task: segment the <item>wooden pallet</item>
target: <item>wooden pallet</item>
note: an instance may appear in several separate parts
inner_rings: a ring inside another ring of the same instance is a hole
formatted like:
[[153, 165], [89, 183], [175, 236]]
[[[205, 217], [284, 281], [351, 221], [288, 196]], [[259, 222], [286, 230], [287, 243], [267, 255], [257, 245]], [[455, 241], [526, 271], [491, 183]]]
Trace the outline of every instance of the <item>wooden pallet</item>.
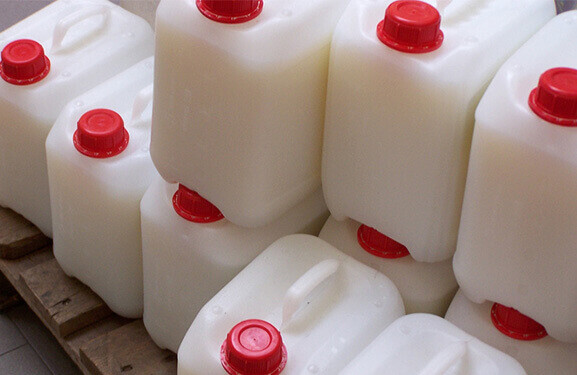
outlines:
[[36, 227], [21, 216], [11, 210], [0, 207], [0, 258], [7, 259], [14, 259], [19, 258], [27, 254], [45, 247], [51, 244], [51, 240], [40, 232]]
[[176, 375], [176, 355], [168, 350], [163, 350], [156, 346], [146, 331], [142, 321], [126, 319], [114, 314], [99, 297], [86, 286], [76, 280], [65, 275], [53, 256], [50, 240], [41, 234], [35, 227], [20, 216], [0, 206], [0, 307], [9, 305], [21, 298], [26, 302], [53, 334], [71, 358], [85, 375]]

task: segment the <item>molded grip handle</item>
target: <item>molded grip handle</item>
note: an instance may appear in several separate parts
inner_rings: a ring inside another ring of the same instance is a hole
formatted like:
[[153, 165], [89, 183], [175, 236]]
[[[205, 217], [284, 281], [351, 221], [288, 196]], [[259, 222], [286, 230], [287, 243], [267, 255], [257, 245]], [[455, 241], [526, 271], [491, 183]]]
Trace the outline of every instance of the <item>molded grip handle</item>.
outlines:
[[152, 101], [153, 97], [153, 84], [151, 84], [139, 91], [136, 96], [133, 104], [132, 113], [132, 123], [133, 123], [140, 119], [144, 111]]
[[327, 259], [317, 264], [310, 269], [303, 275], [290, 287], [285, 295], [283, 305], [281, 326], [285, 326], [290, 321], [294, 314], [299, 308], [310, 293], [324, 281], [335, 273], [338, 269], [340, 265], [340, 262], [334, 259]]
[[80, 10], [65, 17], [58, 22], [54, 29], [53, 35], [52, 52], [56, 52], [63, 47], [62, 46], [63, 41], [68, 32], [72, 27], [89, 18], [95, 16], [102, 16], [100, 28], [103, 28], [109, 21], [111, 13], [110, 7], [102, 6], [86, 9]]
[[443, 375], [459, 360], [466, 355], [468, 348], [468, 341], [459, 341], [448, 346], [436, 355], [418, 375]]

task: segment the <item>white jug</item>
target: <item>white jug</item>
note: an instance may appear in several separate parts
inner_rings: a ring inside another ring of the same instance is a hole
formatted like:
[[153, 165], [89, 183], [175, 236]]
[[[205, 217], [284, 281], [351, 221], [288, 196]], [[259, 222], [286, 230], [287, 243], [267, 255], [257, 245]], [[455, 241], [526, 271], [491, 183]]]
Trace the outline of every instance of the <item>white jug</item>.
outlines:
[[577, 232], [577, 155], [577, 48], [577, 10], [558, 15], [532, 38], [503, 65], [487, 90], [478, 107], [457, 250], [454, 259], [455, 273], [460, 286], [467, 297], [477, 303], [489, 300], [513, 307], [544, 325], [550, 335], [560, 341], [577, 343]]
[[[53, 243], [54, 255], [64, 271], [87, 285], [102, 298], [113, 311], [120, 315], [131, 318], [141, 317], [143, 309], [142, 262], [140, 219], [140, 201], [149, 185], [157, 174], [149, 154], [150, 133], [152, 110], [153, 57], [149, 57], [70, 102], [61, 113], [48, 136], [46, 145], [53, 225]], [[102, 132], [111, 131], [106, 137], [96, 138], [91, 130]], [[114, 139], [118, 133], [120, 142]], [[88, 128], [88, 134], [83, 133]]]
[[437, 5], [438, 10], [420, 1], [353, 0], [336, 27], [331, 47], [322, 171], [323, 188], [329, 209], [336, 220], [353, 219], [375, 229], [404, 245], [416, 261], [437, 262], [451, 258], [455, 250], [475, 109], [485, 88], [500, 64], [555, 14], [555, 2], [546, 0], [506, 1], [476, 0], [428, 1]]
[[542, 326], [531, 319], [507, 307], [488, 301], [481, 304], [474, 303], [465, 297], [464, 293], [459, 291], [450, 306], [445, 318], [453, 324], [486, 343], [514, 357], [523, 367], [528, 375], [541, 375], [545, 374], [566, 375], [572, 375], [577, 374], [577, 344], [570, 344], [561, 342], [550, 336], [543, 335]]
[[7, 206], [21, 214], [37, 226], [45, 235], [52, 236], [48, 180], [46, 168], [45, 144], [46, 138], [60, 111], [70, 100], [143, 59], [153, 54], [153, 31], [145, 21], [116, 5], [104, 0], [58, 0], [8, 29], [0, 34], [0, 48], [3, 52], [0, 73], [0, 177], [0, 205]]
[[411, 314], [398, 319], [390, 325], [343, 370], [339, 375], [380, 375], [384, 374], [407, 375], [526, 375], [525, 369], [512, 357], [484, 343], [478, 339], [468, 334], [446, 320], [434, 315], [426, 314]]
[[[292, 235], [279, 239], [252, 262], [204, 306], [190, 327], [178, 351], [178, 375], [263, 374], [335, 374], [392, 322], [404, 314], [401, 298], [393, 283], [380, 273], [344, 254], [324, 241], [309, 235]], [[269, 370], [260, 372], [246, 371], [258, 367]], [[251, 346], [250, 338], [259, 340]]]
[[[321, 150], [330, 38], [335, 25], [349, 0], [271, 0], [233, 1], [201, 0], [197, 1], [163, 0], [158, 7], [156, 25], [156, 78], [151, 155], [160, 174], [169, 182], [178, 182], [196, 191], [215, 205], [234, 224], [246, 227], [258, 227], [270, 223], [320, 187]], [[233, 3], [240, 6], [239, 15], [225, 8]]]
[[458, 288], [452, 267], [452, 259], [434, 263], [418, 262], [410, 256], [391, 259], [376, 254], [374, 250], [382, 248], [378, 237], [375, 241], [373, 230], [350, 219], [338, 222], [331, 215], [321, 231], [319, 237], [355, 259], [385, 274], [397, 287], [403, 299], [407, 314], [419, 312], [424, 312], [443, 316], [452, 300]]
[[176, 352], [188, 328], [203, 305], [251, 261], [277, 239], [288, 234], [299, 233], [318, 234], [328, 214], [320, 189], [276, 220], [266, 226], [252, 229], [240, 227], [226, 220], [216, 208], [197, 194], [183, 186], [167, 183], [159, 177], [152, 184], [142, 199], [141, 208], [143, 246], [144, 286], [144, 323], [153, 340], [161, 347]]

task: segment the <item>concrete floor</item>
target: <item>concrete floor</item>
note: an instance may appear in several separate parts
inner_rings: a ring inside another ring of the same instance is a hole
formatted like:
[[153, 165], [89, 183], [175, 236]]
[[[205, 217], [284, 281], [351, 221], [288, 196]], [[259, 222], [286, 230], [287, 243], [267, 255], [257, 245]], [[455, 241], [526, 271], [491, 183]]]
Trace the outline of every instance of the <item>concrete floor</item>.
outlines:
[[15, 306], [0, 312], [0, 375], [81, 375], [80, 371], [60, 346], [58, 342], [25, 303]]

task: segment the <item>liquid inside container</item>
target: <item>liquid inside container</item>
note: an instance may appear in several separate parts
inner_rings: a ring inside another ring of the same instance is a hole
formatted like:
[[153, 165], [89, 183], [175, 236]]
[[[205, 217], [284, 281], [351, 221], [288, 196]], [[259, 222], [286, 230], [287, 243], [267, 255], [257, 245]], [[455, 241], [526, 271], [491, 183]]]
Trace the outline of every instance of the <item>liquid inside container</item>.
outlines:
[[258, 6], [238, 23], [224, 23], [209, 9], [221, 6], [216, 1], [164, 1], [158, 6], [156, 22], [156, 54], [154, 128], [151, 145], [151, 153], [156, 167], [166, 181], [181, 183], [200, 194], [218, 207], [229, 221], [239, 226], [255, 228], [270, 223], [320, 187], [321, 152], [330, 38], [335, 25], [349, 0], [265, 0], [242, 2]]
[[577, 10], [560, 14], [546, 25], [503, 65], [487, 90], [478, 107], [457, 250], [454, 259], [455, 274], [462, 290], [474, 302], [495, 301], [522, 311], [544, 325], [549, 335], [560, 341], [577, 343], [577, 274], [577, 257], [574, 244], [577, 240], [574, 228], [577, 223], [577, 159], [574, 154], [577, 144], [577, 54], [573, 47], [577, 41]]
[[296, 233], [318, 234], [328, 214], [320, 189], [276, 220], [266, 226], [252, 229], [240, 227], [223, 218], [218, 209], [214, 210], [211, 204], [202, 204], [200, 211], [205, 212], [193, 222], [184, 212], [176, 213], [174, 202], [183, 202], [175, 197], [175, 192], [184, 193], [196, 202], [180, 204], [184, 211], [192, 212], [193, 204], [206, 200], [183, 189], [178, 189], [179, 184], [169, 184], [159, 177], [152, 184], [141, 201], [144, 279], [144, 323], [153, 340], [161, 347], [176, 352], [188, 328], [203, 305], [251, 261], [277, 239], [286, 235]]
[[527, 374], [520, 364], [512, 357], [486, 344], [438, 316], [427, 314], [411, 314], [398, 319], [390, 325], [370, 344], [339, 374], [344, 375], [378, 375], [388, 373], [402, 375], [522, 375]]
[[359, 233], [362, 225], [350, 219], [338, 222], [330, 216], [320, 233], [319, 237], [355, 259], [385, 274], [397, 287], [403, 299], [406, 312], [410, 314], [419, 312], [435, 314], [440, 316], [444, 315], [458, 288], [452, 269], [452, 259], [435, 263], [417, 262], [410, 256], [392, 259], [383, 258], [368, 252], [359, 242]]
[[515, 358], [523, 367], [528, 374], [547, 374], [570, 375], [577, 373], [577, 344], [569, 344], [556, 340], [549, 335], [536, 340], [520, 340], [507, 336], [497, 329], [492, 320], [492, 310], [495, 303], [488, 301], [478, 305], [467, 298], [463, 292], [459, 291], [450, 306], [445, 317], [451, 323], [489, 345]]
[[[114, 312], [124, 317], [137, 318], [142, 316], [143, 300], [142, 252], [140, 222], [140, 200], [154, 177], [158, 176], [149, 154], [149, 149], [152, 109], [153, 57], [149, 57], [73, 100], [65, 107], [48, 136], [46, 146], [54, 230], [53, 247], [55, 258], [66, 273], [77, 278], [98, 294]], [[123, 122], [119, 129], [121, 142], [112, 142], [110, 136], [98, 139], [91, 138], [83, 141], [80, 134], [82, 121], [88, 121], [100, 133], [118, 121]]]
[[[322, 180], [327, 204], [334, 218], [339, 221], [349, 218], [371, 227], [403, 244], [417, 262], [437, 262], [450, 259], [455, 251], [474, 117], [474, 111], [485, 88], [501, 63], [555, 15], [555, 4], [550, 1], [532, 0], [524, 2], [522, 7], [511, 1], [465, 0], [393, 3], [387, 0], [368, 1], [352, 0], [336, 28], [331, 47], [323, 153]], [[407, 9], [411, 15], [407, 26], [402, 21]], [[390, 10], [388, 17], [384, 17], [386, 8]]]
[[[153, 31], [144, 20], [105, 0], [58, 0], [4, 31], [0, 35], [0, 50], [4, 50], [0, 83], [0, 175], [0, 205], [8, 207], [21, 214], [35, 225], [46, 235], [52, 236], [48, 180], [46, 168], [45, 142], [49, 132], [61, 110], [68, 102], [91, 88], [153, 54]], [[22, 39], [34, 42], [40, 46], [46, 59], [42, 69], [42, 57], [30, 60], [31, 65], [15, 57], [23, 53], [22, 44], [10, 52], [6, 47]], [[39, 75], [33, 72], [40, 68]]]
[[204, 306], [190, 327], [178, 351], [178, 375], [204, 374], [227, 375], [221, 360], [221, 346], [235, 325], [248, 319], [256, 319], [266, 321], [278, 330], [287, 353], [286, 364], [281, 374], [336, 374], [358, 353], [392, 322], [404, 314], [401, 298], [393, 283], [382, 274], [356, 261], [322, 240], [309, 235], [290, 235], [277, 240], [252, 262]]

